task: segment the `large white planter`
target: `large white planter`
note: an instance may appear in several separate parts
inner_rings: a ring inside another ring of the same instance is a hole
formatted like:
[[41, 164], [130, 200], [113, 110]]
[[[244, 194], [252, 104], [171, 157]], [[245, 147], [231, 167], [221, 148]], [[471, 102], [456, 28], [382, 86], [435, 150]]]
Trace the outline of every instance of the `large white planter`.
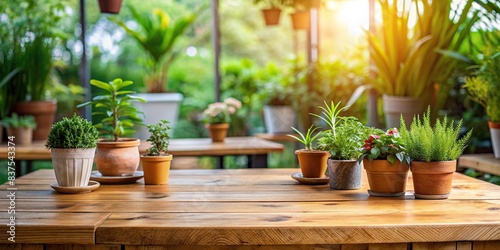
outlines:
[[414, 115], [418, 114], [422, 112], [422, 108], [419, 100], [413, 97], [399, 96], [395, 96], [383, 95], [383, 107], [385, 116], [386, 126], [388, 128], [400, 128], [400, 118], [402, 114], [406, 126], [408, 129], [413, 119]]
[[488, 122], [489, 126], [491, 139], [493, 150], [493, 151], [495, 158], [500, 158], [500, 123]]
[[70, 149], [52, 148], [51, 153], [52, 161], [58, 185], [62, 187], [85, 187], [88, 185], [92, 169], [95, 153], [95, 148], [83, 149], [84, 148]]
[[296, 120], [296, 112], [292, 107], [288, 106], [269, 106], [265, 105], [264, 108], [264, 120], [267, 132], [271, 134], [290, 133], [294, 133], [291, 127], [295, 126]]
[[[183, 99], [183, 95], [179, 93], [146, 93], [142, 94], [137, 94], [135, 95], [143, 98], [147, 101], [146, 103], [136, 102], [135, 106], [137, 107], [139, 111], [144, 112], [145, 117], [144, 122], [146, 124], [157, 124], [161, 120], [165, 119], [169, 121], [169, 126], [173, 129], [177, 123], [179, 114], [180, 104]], [[148, 129], [144, 126], [138, 126], [136, 130], [136, 134], [134, 137], [144, 140], [148, 139], [150, 135]]]

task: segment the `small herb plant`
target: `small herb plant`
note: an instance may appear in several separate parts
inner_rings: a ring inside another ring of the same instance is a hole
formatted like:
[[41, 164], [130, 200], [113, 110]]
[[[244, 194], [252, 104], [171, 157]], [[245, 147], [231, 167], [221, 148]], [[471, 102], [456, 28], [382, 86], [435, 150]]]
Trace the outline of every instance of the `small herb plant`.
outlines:
[[393, 128], [385, 132], [379, 129], [374, 130], [374, 132], [364, 142], [363, 149], [360, 156], [358, 160], [361, 164], [362, 159], [375, 160], [386, 160], [394, 165], [397, 160], [409, 166], [411, 160], [403, 144], [403, 141], [397, 129]]
[[163, 155], [168, 153], [169, 139], [170, 139], [169, 132], [172, 127], [168, 126], [169, 121], [165, 120], [161, 120], [159, 123], [152, 125], [146, 125], [151, 135], [147, 140], [151, 145], [147, 150], [147, 156], [158, 156]]
[[66, 117], [52, 125], [48, 137], [47, 141], [45, 145], [47, 149], [58, 148], [96, 148], [99, 135], [97, 130], [92, 124], [92, 123], [81, 117], [74, 114], [73, 117], [68, 118]]
[[312, 126], [310, 126], [305, 135], [302, 133], [297, 129], [293, 127], [292, 128], [299, 136], [298, 138], [297, 136], [288, 134], [288, 136], [293, 138], [300, 142], [304, 145], [306, 151], [307, 150], [313, 150], [313, 145], [312, 147], [314, 140], [321, 134], [319, 133], [314, 135], [314, 133], [317, 129], [317, 126], [316, 128]]
[[140, 113], [132, 103], [134, 101], [147, 102], [142, 98], [130, 95], [133, 91], [124, 90], [122, 89], [133, 84], [133, 81], [124, 81], [119, 78], [117, 78], [107, 83], [97, 80], [91, 80], [90, 84], [99, 88], [105, 91], [105, 94], [95, 96], [91, 101], [80, 104], [76, 107], [81, 107], [93, 104], [95, 108], [98, 108], [102, 110], [91, 113], [94, 115], [101, 115], [105, 116], [99, 124], [95, 125], [99, 130], [101, 134], [107, 137], [113, 138], [114, 141], [119, 141], [119, 138], [125, 135], [132, 134], [136, 131], [133, 128], [134, 124], [142, 124], [142, 120], [139, 116]]
[[421, 120], [419, 116], [414, 117], [409, 130], [406, 128], [403, 117], [401, 120], [401, 127], [400, 131], [402, 140], [412, 161], [423, 161], [427, 162], [434, 161], [445, 161], [456, 160], [462, 153], [473, 131], [468, 132], [460, 139], [460, 133], [462, 125], [462, 120], [460, 120], [456, 126], [453, 125], [453, 121], [448, 122], [446, 115], [442, 121], [438, 118], [434, 126], [431, 125], [430, 116], [430, 107]]
[[11, 117], [7, 117], [2, 120], [2, 124], [7, 128], [36, 128], [37, 125], [35, 120], [33, 116], [29, 115], [24, 116], [20, 116], [16, 113], [12, 113]]

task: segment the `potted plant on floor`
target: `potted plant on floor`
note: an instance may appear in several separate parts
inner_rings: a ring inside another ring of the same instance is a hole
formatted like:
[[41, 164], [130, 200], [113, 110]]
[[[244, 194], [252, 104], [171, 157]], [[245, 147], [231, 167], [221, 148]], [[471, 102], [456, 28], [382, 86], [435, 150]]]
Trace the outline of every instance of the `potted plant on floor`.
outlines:
[[410, 157], [407, 153], [399, 133], [396, 128], [387, 130], [387, 132], [377, 129], [365, 140], [362, 153], [357, 162], [362, 162], [366, 172], [370, 188], [368, 191], [371, 196], [403, 196], [406, 190], [406, 186], [410, 163]]
[[459, 121], [457, 125], [453, 125], [453, 121], [448, 122], [446, 115], [443, 120], [437, 119], [434, 126], [431, 126], [430, 107], [421, 119], [418, 116], [414, 118], [408, 131], [402, 119], [402, 125], [400, 133], [408, 154], [411, 159], [411, 163], [410, 168], [412, 173], [414, 189], [416, 198], [429, 199], [447, 199], [450, 193], [452, 184], [453, 174], [456, 170], [457, 160], [463, 152], [463, 151], [473, 131], [470, 131], [460, 138], [462, 120]]
[[485, 51], [484, 58], [479, 62], [474, 76], [467, 78], [463, 87], [466, 88], [472, 100], [478, 103], [484, 107], [489, 118], [490, 119], [488, 123], [490, 130], [491, 139], [495, 158], [500, 158], [500, 46], [495, 48], [490, 48]]
[[[147, 55], [146, 70], [149, 71], [145, 74], [144, 81], [147, 93], [138, 95], [146, 100], [146, 103], [134, 103], [140, 111], [145, 113], [145, 124], [156, 124], [162, 119], [170, 120], [170, 126], [175, 128], [178, 118], [180, 104], [183, 98], [182, 94], [169, 92], [167, 80], [170, 67], [179, 56], [183, 54], [184, 46], [180, 46], [179, 42], [188, 29], [194, 22], [200, 11], [180, 17], [175, 21], [172, 20], [167, 12], [158, 8], [154, 8], [150, 13], [139, 13], [133, 6], [128, 6], [132, 15], [136, 28], [132, 28], [127, 25], [129, 22], [115, 18], [111, 19], [124, 29], [128, 35], [137, 41]], [[146, 127], [137, 128], [137, 136], [141, 139], [145, 139], [149, 137]]]
[[170, 128], [168, 125], [169, 122], [165, 120], [161, 120], [158, 124], [152, 125], [147, 125], [149, 131], [151, 136], [146, 140], [152, 144], [147, 150], [146, 154], [141, 155], [142, 168], [144, 172], [145, 185], [157, 185], [168, 184], [170, 166], [173, 158], [172, 154], [168, 154], [169, 138], [170, 140], [169, 132]]
[[312, 114], [327, 123], [329, 129], [324, 131], [322, 137], [318, 139], [318, 148], [329, 152], [328, 165], [328, 172], [330, 179], [330, 188], [335, 189], [357, 189], [361, 187], [361, 174], [362, 168], [357, 160], [360, 154], [363, 143], [363, 138], [366, 138], [369, 133], [369, 129], [358, 121], [355, 117], [340, 117], [339, 114], [346, 107], [340, 107], [340, 102], [334, 105], [333, 101], [328, 105], [325, 100], [325, 107], [320, 107], [322, 111], [321, 115]]
[[207, 109], [205, 109], [203, 113], [204, 117], [205, 126], [208, 130], [211, 138], [213, 142], [224, 142], [227, 135], [227, 131], [230, 125], [231, 116], [235, 114], [237, 110], [241, 108], [242, 103], [238, 100], [230, 97], [231, 98], [227, 98], [222, 102], [216, 102], [208, 105]]
[[51, 127], [45, 147], [51, 151], [52, 162], [58, 185], [64, 187], [86, 187], [89, 183], [96, 148], [99, 137], [98, 131], [89, 121], [74, 114], [73, 117], [68, 118], [66, 117], [56, 123]]
[[287, 135], [295, 139], [304, 145], [304, 149], [299, 149], [295, 151], [296, 156], [297, 155], [301, 171], [304, 178], [322, 178], [325, 174], [327, 167], [327, 159], [330, 154], [326, 151], [313, 148], [313, 143], [320, 135], [320, 133], [314, 134], [317, 129], [312, 126], [308, 128], [308, 129], [305, 135], [297, 129], [292, 127], [292, 128], [299, 136], [291, 135]]
[[36, 128], [37, 124], [33, 116], [28, 115], [20, 116], [16, 113], [14, 113], [9, 117], [7, 117], [2, 120], [1, 124], [6, 128], [8, 137], [15, 137], [14, 142], [19, 145], [30, 145], [32, 142], [33, 129]]
[[140, 145], [140, 140], [136, 138], [122, 138], [122, 136], [133, 134], [135, 131], [133, 128], [134, 124], [142, 124], [142, 120], [139, 116], [140, 112], [133, 106], [133, 102], [146, 102], [142, 98], [131, 95], [133, 91], [124, 90], [124, 88], [133, 84], [133, 81], [124, 81], [118, 77], [112, 81], [106, 83], [98, 80], [91, 80], [90, 84], [104, 91], [102, 95], [95, 96], [91, 101], [80, 104], [76, 107], [82, 107], [88, 105], [93, 105], [96, 109], [92, 115], [99, 115], [105, 117], [95, 126], [105, 138], [98, 141], [95, 159], [98, 171], [104, 176], [112, 176], [133, 175], [138, 168], [140, 157], [138, 146]]

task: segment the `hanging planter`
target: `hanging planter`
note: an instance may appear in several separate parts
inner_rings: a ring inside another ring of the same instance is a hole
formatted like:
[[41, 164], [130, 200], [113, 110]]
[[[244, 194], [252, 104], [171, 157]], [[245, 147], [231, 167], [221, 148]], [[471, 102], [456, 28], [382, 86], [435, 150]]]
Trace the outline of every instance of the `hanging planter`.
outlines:
[[262, 11], [265, 23], [267, 26], [271, 26], [279, 24], [279, 22], [281, 11], [280, 9], [275, 7], [272, 7], [268, 9], [262, 9]]
[[122, 0], [98, 0], [98, 2], [101, 13], [118, 14], [121, 8], [122, 2]]
[[292, 26], [294, 30], [308, 29], [309, 27], [310, 16], [309, 15], [309, 11], [297, 11], [299, 12], [292, 13], [291, 16], [292, 22]]

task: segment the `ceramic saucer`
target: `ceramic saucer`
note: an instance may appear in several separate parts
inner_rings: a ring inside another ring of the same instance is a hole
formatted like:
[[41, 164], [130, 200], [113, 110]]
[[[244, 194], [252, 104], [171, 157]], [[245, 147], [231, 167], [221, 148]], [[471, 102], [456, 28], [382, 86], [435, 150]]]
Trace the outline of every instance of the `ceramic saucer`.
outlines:
[[330, 181], [329, 180], [328, 176], [324, 175], [323, 177], [319, 178], [309, 178], [303, 177], [302, 172], [292, 173], [291, 177], [299, 182], [299, 183], [307, 185], [321, 185], [326, 184]]
[[138, 180], [144, 177], [143, 172], [144, 171], [136, 171], [133, 175], [113, 176], [104, 176], [98, 171], [93, 171], [91, 174], [90, 179], [96, 181], [100, 182], [102, 184], [129, 184], [134, 183]]
[[95, 181], [89, 181], [88, 186], [82, 187], [76, 187], [60, 186], [56, 183], [53, 183], [49, 185], [55, 190], [60, 193], [71, 194], [75, 194], [88, 193], [96, 189], [100, 186], [100, 183]]

